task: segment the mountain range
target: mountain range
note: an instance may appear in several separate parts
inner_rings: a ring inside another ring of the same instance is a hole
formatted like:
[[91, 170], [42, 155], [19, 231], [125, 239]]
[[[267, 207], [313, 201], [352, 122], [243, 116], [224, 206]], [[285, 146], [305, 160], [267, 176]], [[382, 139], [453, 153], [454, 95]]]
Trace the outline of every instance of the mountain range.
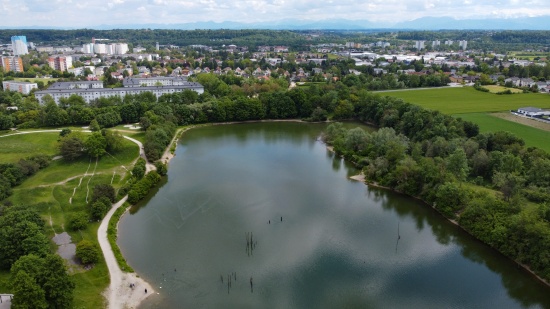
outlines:
[[550, 16], [543, 16], [539, 17], [505, 18], [477, 19], [456, 19], [449, 17], [424, 17], [410, 21], [395, 23], [376, 23], [366, 20], [331, 19], [314, 21], [289, 19], [256, 23], [248, 23], [228, 21], [222, 22], [215, 22], [211, 21], [184, 23], [162, 24], [158, 23], [144, 24], [132, 24], [100, 25], [92, 27], [73, 27], [67, 28], [38, 26], [20, 27], [0, 27], [2, 29], [71, 29], [88, 28], [100, 30], [119, 29], [179, 29], [183, 30], [206, 29], [259, 29], [282, 30], [403, 30], [550, 30]]

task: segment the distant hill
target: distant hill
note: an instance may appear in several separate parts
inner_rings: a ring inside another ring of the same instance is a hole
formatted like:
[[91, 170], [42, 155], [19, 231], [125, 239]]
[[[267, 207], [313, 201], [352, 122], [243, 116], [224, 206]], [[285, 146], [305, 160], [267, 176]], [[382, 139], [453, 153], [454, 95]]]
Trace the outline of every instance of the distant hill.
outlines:
[[339, 30], [370, 30], [374, 29], [417, 30], [527, 30], [550, 30], [550, 16], [542, 16], [540, 17], [473, 19], [466, 19], [460, 20], [449, 17], [424, 17], [410, 21], [395, 23], [376, 23], [366, 20], [329, 19], [325, 20], [303, 20], [287, 19], [276, 21], [253, 23], [231, 22], [233, 21], [216, 22], [210, 21], [200, 22], [165, 24], [158, 23], [150, 24], [135, 24], [101, 25], [90, 27], [69, 27], [65, 28], [57, 27], [32, 26], [26, 27], [16, 27], [0, 26], [0, 29], [78, 29], [84, 28], [101, 30], [118, 29], [179, 29], [183, 30], [206, 29], [258, 29], [281, 30], [324, 30], [328, 29]]

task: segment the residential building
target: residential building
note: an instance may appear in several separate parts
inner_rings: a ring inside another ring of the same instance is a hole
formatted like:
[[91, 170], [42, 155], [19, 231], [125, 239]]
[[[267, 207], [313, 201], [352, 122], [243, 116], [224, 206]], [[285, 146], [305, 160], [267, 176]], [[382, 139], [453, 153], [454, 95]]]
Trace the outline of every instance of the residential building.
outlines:
[[26, 95], [28, 95], [32, 89], [38, 89], [38, 87], [36, 83], [25, 82], [7, 81], [3, 81], [2, 84], [4, 91], [10, 90], [11, 91], [16, 91]]
[[466, 50], [467, 48], [467, 42], [466, 40], [463, 40], [459, 41], [459, 48], [463, 50]]
[[425, 41], [416, 41], [415, 43], [415, 47], [417, 50], [421, 50], [425, 48]]
[[128, 77], [123, 79], [123, 87], [132, 87], [155, 86], [176, 86], [185, 85], [188, 83], [186, 77], [147, 77], [143, 78], [135, 77]]
[[439, 40], [434, 40], [436, 41], [432, 41], [432, 48], [435, 49], [439, 47], [440, 47], [441, 43]]
[[2, 65], [4, 69], [4, 71], [22, 72], [24, 71], [23, 66], [22, 58], [20, 57], [12, 56], [14, 57], [2, 57], [1, 60]]
[[533, 107], [525, 107], [521, 108], [518, 108], [517, 113], [532, 117], [537, 116], [546, 116], [550, 115], [550, 111], [546, 110], [543, 110], [539, 108]]
[[13, 53], [15, 56], [24, 55], [29, 53], [28, 50], [26, 36], [12, 36], [11, 38]]
[[53, 57], [49, 57], [48, 59], [48, 63], [51, 68], [56, 70], [63, 71], [61, 72], [66, 71], [70, 68], [72, 67], [72, 57], [68, 56], [57, 56]]
[[204, 93], [204, 88], [201, 84], [193, 82], [185, 82], [184, 84], [165, 86], [153, 86], [112, 88], [103, 88], [103, 83], [100, 81], [78, 81], [76, 82], [58, 82], [51, 85], [49, 89], [35, 92], [35, 96], [38, 101], [42, 103], [44, 96], [49, 95], [58, 103], [60, 98], [68, 98], [74, 94], [81, 96], [87, 103], [102, 97], [109, 97], [118, 96], [123, 97], [126, 95], [134, 95], [146, 92], [152, 92], [157, 98], [164, 94], [170, 94], [187, 90], [193, 90], [200, 94]]

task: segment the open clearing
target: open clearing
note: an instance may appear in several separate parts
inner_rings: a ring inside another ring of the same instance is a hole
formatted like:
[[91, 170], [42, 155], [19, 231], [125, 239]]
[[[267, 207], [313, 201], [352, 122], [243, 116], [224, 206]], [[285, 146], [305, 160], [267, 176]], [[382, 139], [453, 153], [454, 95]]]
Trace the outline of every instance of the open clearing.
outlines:
[[509, 95], [498, 95], [490, 93], [478, 91], [471, 87], [453, 87], [449, 88], [418, 90], [386, 92], [379, 92], [380, 95], [400, 98], [408, 102], [433, 110], [438, 110], [446, 114], [480, 113], [485, 112], [496, 112], [513, 110], [522, 107], [531, 106], [541, 108], [550, 108], [550, 95], [546, 94], [524, 93]]
[[46, 133], [26, 134], [16, 135], [3, 137], [0, 141], [0, 162], [7, 163], [14, 163], [23, 158], [38, 154], [53, 155], [57, 154], [57, 140], [60, 134], [56, 132], [44, 132]]
[[486, 86], [482, 86], [490, 91], [490, 93], [495, 93], [502, 92], [508, 90], [509, 90], [513, 93], [522, 93], [523, 91], [523, 90], [515, 88], [511, 88], [495, 85], [484, 85]]

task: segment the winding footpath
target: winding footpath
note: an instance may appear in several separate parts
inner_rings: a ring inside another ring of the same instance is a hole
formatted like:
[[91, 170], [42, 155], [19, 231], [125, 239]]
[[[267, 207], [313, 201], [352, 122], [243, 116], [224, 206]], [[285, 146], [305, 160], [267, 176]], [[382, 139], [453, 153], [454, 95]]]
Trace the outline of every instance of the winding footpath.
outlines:
[[[126, 196], [112, 206], [112, 207], [103, 219], [98, 229], [97, 236], [102, 251], [110, 274], [110, 284], [104, 293], [107, 303], [107, 308], [113, 309], [126, 308], [136, 308], [146, 298], [155, 293], [150, 284], [137, 276], [136, 273], [126, 273], [121, 270], [119, 266], [107, 237], [107, 231], [109, 222], [115, 211], [125, 203], [128, 197]], [[137, 144], [140, 150], [140, 156], [146, 160], [144, 152], [143, 144], [137, 140], [123, 135], [123, 137]], [[155, 166], [147, 161], [146, 166], [146, 173], [155, 170]]]

